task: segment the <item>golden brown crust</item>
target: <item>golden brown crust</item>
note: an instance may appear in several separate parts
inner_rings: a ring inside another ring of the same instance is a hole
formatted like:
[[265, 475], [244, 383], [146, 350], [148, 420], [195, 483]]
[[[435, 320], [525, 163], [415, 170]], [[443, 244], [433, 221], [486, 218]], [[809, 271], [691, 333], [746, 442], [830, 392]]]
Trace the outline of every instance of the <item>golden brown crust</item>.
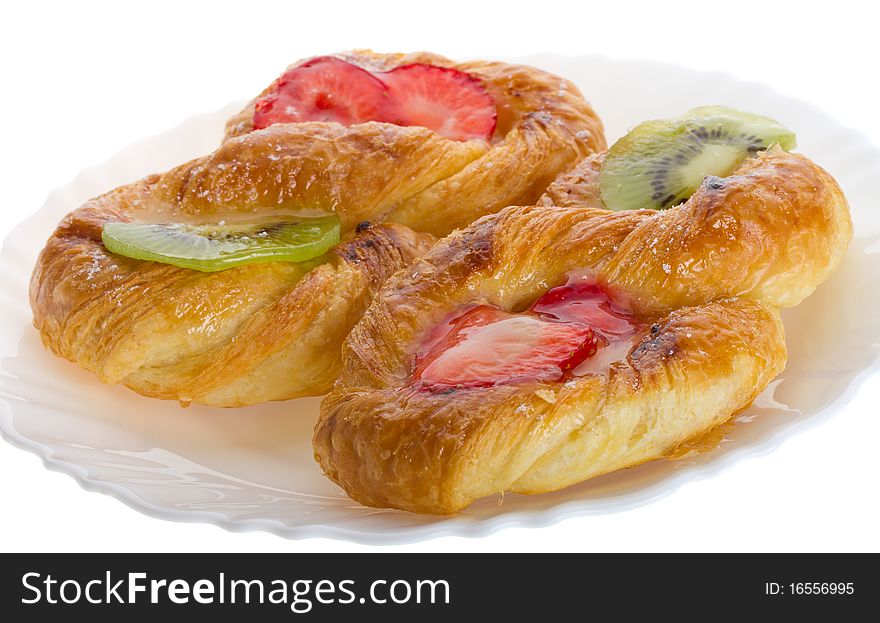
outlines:
[[[829, 275], [844, 253], [852, 231], [846, 201], [832, 177], [805, 158], [775, 150], [745, 164], [718, 188], [702, 187], [687, 203], [666, 211], [609, 212], [590, 204], [591, 191], [578, 190], [588, 207], [510, 207], [449, 236], [386, 284], [345, 342], [341, 377], [323, 405], [314, 440], [316, 458], [328, 475], [364, 504], [435, 513], [455, 512], [480, 496], [506, 490], [533, 492], [553, 490], [605, 472], [660, 457], [676, 445], [715, 426], [748, 404], [784, 366], [785, 346], [776, 307], [796, 304]], [[565, 383], [504, 385], [437, 395], [408, 385], [416, 345], [425, 331], [458, 306], [477, 301], [511, 311], [522, 310], [549, 288], [564, 283], [569, 272], [590, 268], [607, 287], [628, 294], [646, 326], [624, 360], [611, 365], [606, 373], [576, 377]]]
[[[604, 268], [604, 279], [630, 293], [645, 310], [670, 309], [706, 300], [706, 288], [725, 296], [748, 296], [779, 307], [792, 307], [800, 302], [839, 265], [853, 232], [845, 196], [830, 174], [801, 155], [786, 152], [775, 147], [745, 162], [728, 178], [708, 178], [686, 203], [675, 209], [657, 213], [630, 236]], [[602, 161], [602, 154], [589, 158], [549, 187], [540, 205], [560, 204], [575, 207], [599, 208], [598, 169]]]
[[[386, 220], [403, 224], [417, 230], [442, 235], [479, 217], [509, 205], [534, 203], [553, 179], [585, 156], [604, 149], [605, 143], [601, 122], [575, 86], [567, 80], [531, 67], [486, 61], [456, 63], [437, 55], [422, 52], [410, 54], [379, 54], [365, 49], [335, 55], [373, 71], [386, 71], [402, 65], [418, 62], [459, 69], [480, 79], [494, 99], [498, 112], [498, 124], [490, 145], [480, 141], [470, 141], [472, 158], [447, 163], [447, 175], [419, 188], [401, 189], [386, 215]], [[227, 123], [227, 139], [243, 136], [251, 132], [255, 98]], [[379, 123], [387, 129], [389, 149], [394, 150], [394, 135], [406, 129]], [[368, 123], [344, 128], [346, 132], [357, 136]], [[378, 168], [376, 173], [395, 176], [393, 167]], [[438, 145], [455, 142], [434, 135]], [[313, 126], [341, 127], [336, 124], [320, 123]], [[272, 89], [271, 84], [259, 96]]]
[[153, 220], [209, 220], [217, 216], [224, 218], [248, 218], [255, 214], [288, 212], [325, 214], [332, 211], [340, 217], [343, 232], [366, 220], [381, 222], [404, 199], [447, 177], [484, 153], [487, 148], [478, 142], [449, 141], [424, 128], [391, 126], [379, 123], [360, 124], [355, 132], [338, 124], [320, 123], [278, 125], [228, 141], [211, 154], [181, 165], [160, 176], [137, 206], [129, 205], [126, 212], [137, 211], [141, 218]]
[[743, 299], [731, 299], [675, 311], [659, 321], [657, 335], [646, 335], [623, 362], [612, 367], [607, 375], [586, 376], [567, 383], [498, 386], [490, 389], [463, 389], [447, 395], [392, 387], [369, 389], [341, 384], [325, 399], [315, 437], [316, 456], [326, 473], [358, 501], [369, 506], [389, 506], [417, 512], [451, 513], [486, 495], [508, 491], [531, 493], [554, 490], [610, 471], [662, 456], [681, 442], [724, 421], [750, 402], [784, 367], [785, 351], [781, 324], [774, 309]]
[[146, 396], [221, 406], [238, 406], [326, 392], [338, 373], [341, 342], [385, 279], [429, 248], [434, 238], [394, 225], [377, 225], [351, 236], [320, 259], [305, 263], [280, 262], [248, 265], [216, 273], [203, 273], [157, 263], [134, 260], [106, 252], [97, 236], [53, 235], [41, 255], [31, 283], [31, 299], [35, 325], [51, 351], [92, 371], [105, 383], [122, 383]]
[[336, 347], [382, 280], [428, 248], [431, 238], [389, 224], [357, 237], [374, 243], [354, 265], [340, 247], [324, 265], [263, 264], [208, 275], [108, 254], [100, 242], [101, 226], [110, 221], [228, 223], [269, 216], [337, 213], [344, 233], [363, 221], [405, 223], [423, 231], [444, 232], [515, 200], [535, 200], [554, 174], [605, 145], [600, 122], [572, 84], [536, 69], [493, 63], [458, 64], [428, 53], [382, 55], [358, 50], [342, 57], [380, 72], [412, 61], [458, 67], [483, 79], [499, 108], [499, 130], [493, 141], [451, 141], [427, 129], [372, 122], [349, 127], [331, 123], [284, 124], [251, 133], [252, 105], [228, 125], [227, 140], [216, 152], [100, 196], [69, 215], [58, 227], [40, 257], [32, 279], [31, 297], [35, 324], [51, 350], [95, 372], [106, 382], [121, 382], [147, 395], [228, 406], [325, 392], [338, 367]]
[[604, 207], [601, 199], [601, 195], [598, 183], [601, 166], [604, 161], [606, 152], [601, 152], [584, 159], [570, 171], [559, 176], [548, 186], [544, 194], [539, 199], [536, 205], [566, 207], [593, 207], [600, 208]]
[[[299, 127], [282, 127], [229, 142], [210, 155], [95, 198], [63, 219], [40, 255], [31, 280], [31, 302], [36, 326], [50, 350], [96, 373], [104, 382], [123, 383], [145, 395], [224, 406], [235, 406], [325, 392], [337, 374], [341, 341], [383, 281], [429, 248], [434, 238], [397, 225], [378, 225], [354, 234], [350, 228], [373, 213], [370, 209], [397, 191], [385, 180], [379, 180], [369, 168], [382, 158], [393, 162], [408, 141], [415, 145], [434, 140], [425, 129], [410, 128], [411, 139], [397, 141], [395, 156], [382, 151], [383, 127], [352, 137], [326, 127], [310, 133]], [[186, 222], [228, 222], [307, 211], [310, 206], [315, 213], [336, 211], [347, 233], [342, 243], [321, 259], [304, 263], [253, 264], [215, 273], [205, 273], [123, 257], [106, 251], [101, 241], [101, 227], [108, 221]], [[327, 166], [345, 149], [353, 152], [330, 172], [322, 171], [322, 162], [287, 158], [287, 150], [303, 138], [322, 143]], [[398, 168], [401, 176], [425, 170], [417, 153]]]
[[[711, 283], [716, 292], [754, 298], [779, 307], [795, 306], [813, 291], [839, 264], [852, 236], [852, 227], [847, 204], [840, 187], [828, 173], [802, 156], [778, 150], [748, 161], [731, 178], [707, 180], [681, 210], [667, 211], [660, 227], [652, 232], [634, 232], [606, 268], [606, 278], [630, 292], [647, 306], [675, 307], [706, 299], [706, 283]], [[667, 253], [678, 261], [659, 262], [654, 259]]]

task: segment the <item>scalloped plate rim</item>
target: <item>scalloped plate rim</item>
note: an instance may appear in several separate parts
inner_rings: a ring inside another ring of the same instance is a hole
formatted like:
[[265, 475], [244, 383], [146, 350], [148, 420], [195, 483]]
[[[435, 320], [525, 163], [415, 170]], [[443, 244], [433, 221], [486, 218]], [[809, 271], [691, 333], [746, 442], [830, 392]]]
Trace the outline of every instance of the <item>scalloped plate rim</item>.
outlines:
[[[11, 424], [14, 397], [0, 394], [0, 435], [14, 446], [37, 454], [47, 469], [69, 475], [86, 491], [104, 493], [149, 516], [164, 520], [213, 524], [233, 532], [260, 530], [288, 539], [329, 538], [381, 545], [412, 542], [447, 536], [478, 538], [512, 527], [546, 527], [568, 518], [617, 511], [591, 508], [580, 500], [569, 500], [550, 508], [502, 512], [487, 518], [475, 520], [458, 516], [442, 517], [432, 523], [385, 532], [318, 523], [288, 526], [271, 519], [231, 519], [218, 512], [199, 510], [178, 510], [156, 505], [140, 497], [121, 484], [97, 480], [80, 464], [55, 458], [51, 446], [22, 436]], [[731, 72], [695, 69], [683, 65], [647, 59], [617, 58], [602, 54], [570, 55], [541, 53], [510, 60], [521, 63], [550, 66], [556, 61], [574, 62], [580, 59], [589, 59], [606, 64], [624, 64], [641, 67], [652, 66], [662, 70], [690, 73], [701, 78], [734, 83], [740, 86], [762, 91], [790, 106], [796, 106], [824, 119], [838, 134], [848, 134], [847, 138], [872, 152], [875, 159], [880, 163], [880, 148], [856, 129], [839, 123], [830, 115], [810, 102], [781, 93], [769, 84], [740, 78]], [[794, 423], [756, 443], [726, 453], [692, 469], [671, 474], [662, 483], [663, 493], [668, 494], [691, 480], [706, 478], [747, 457], [769, 452], [783, 443], [795, 431], [814, 426], [828, 415], [850, 402], [867, 379], [879, 373], [880, 358], [875, 358], [869, 365], [855, 375], [839, 395], [807, 420]], [[217, 116], [242, 104], [239, 100], [210, 112], [192, 115], [168, 130], [124, 147], [102, 162], [85, 167], [67, 183], [53, 190], [46, 196], [45, 205], [54, 193], [63, 192], [90, 176], [96, 174], [152, 138], [181, 131], [196, 119]], [[0, 255], [5, 261], [9, 239], [16, 230], [24, 227], [37, 215], [35, 211], [12, 227], [4, 239]], [[652, 498], [622, 505], [624, 509], [649, 503]]]

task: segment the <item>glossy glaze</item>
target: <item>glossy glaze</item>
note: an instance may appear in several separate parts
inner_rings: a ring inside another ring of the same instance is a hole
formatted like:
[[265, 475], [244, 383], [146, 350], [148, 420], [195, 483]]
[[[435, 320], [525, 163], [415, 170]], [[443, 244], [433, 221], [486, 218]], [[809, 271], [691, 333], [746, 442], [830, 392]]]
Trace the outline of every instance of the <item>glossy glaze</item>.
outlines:
[[599, 285], [590, 273], [577, 272], [570, 275], [566, 283], [550, 289], [523, 312], [511, 313], [489, 305], [467, 306], [454, 311], [426, 333], [418, 349], [412, 382], [431, 391], [491, 386], [533, 381], [548, 382], [562, 381], [571, 375], [602, 374], [614, 362], [625, 357], [642, 325], [634, 316], [624, 295], [610, 292]]

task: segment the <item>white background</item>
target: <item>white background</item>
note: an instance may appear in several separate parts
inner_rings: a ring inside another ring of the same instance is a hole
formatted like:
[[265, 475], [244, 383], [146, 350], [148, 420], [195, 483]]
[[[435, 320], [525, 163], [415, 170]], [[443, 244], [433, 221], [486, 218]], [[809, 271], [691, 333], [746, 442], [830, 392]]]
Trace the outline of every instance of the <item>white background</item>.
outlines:
[[[370, 47], [382, 51], [431, 50], [457, 58], [511, 56], [543, 51], [665, 60], [699, 68], [718, 69], [771, 84], [783, 92], [812, 102], [880, 144], [880, 52], [877, 10], [868, 2], [602, 2], [505, 1], [381, 2], [152, 2], [139, 3], [21, 2], [4, 4], [0, 36], [3, 203], [0, 224], [2, 234], [39, 206], [50, 189], [68, 182], [82, 167], [100, 162], [126, 144], [167, 129], [196, 112], [208, 111], [258, 92], [287, 64], [301, 57], [355, 47]], [[880, 505], [876, 483], [878, 460], [866, 442], [852, 452], [844, 430], [833, 417], [801, 432], [767, 454], [750, 456], [710, 479], [691, 482], [662, 499], [614, 514], [573, 519], [543, 529], [509, 529], [479, 540], [444, 538], [392, 548], [399, 551], [612, 550], [880, 550]], [[210, 525], [171, 523], [149, 518], [104, 495], [83, 492], [68, 476], [46, 471], [37, 457], [0, 442], [0, 550], [363, 551], [371, 547], [323, 539], [292, 541], [261, 533], [232, 534]], [[874, 376], [863, 387], [840, 417], [875, 418], [880, 397], [880, 378]]]

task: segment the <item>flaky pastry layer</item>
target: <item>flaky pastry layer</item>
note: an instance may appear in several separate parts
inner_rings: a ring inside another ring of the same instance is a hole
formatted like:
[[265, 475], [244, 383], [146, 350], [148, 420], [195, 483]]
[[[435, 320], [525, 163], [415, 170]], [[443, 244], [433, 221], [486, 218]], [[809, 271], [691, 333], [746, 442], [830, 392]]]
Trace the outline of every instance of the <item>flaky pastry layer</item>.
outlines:
[[[536, 69], [490, 62], [455, 63], [430, 53], [383, 55], [360, 50], [341, 56], [377, 71], [416, 61], [461, 69], [480, 78], [495, 100], [500, 118], [493, 141], [451, 141], [425, 128], [370, 122], [349, 127], [323, 122], [283, 124], [252, 132], [253, 103], [229, 122], [226, 140], [215, 152], [97, 197], [67, 216], [55, 231], [40, 256], [32, 278], [31, 299], [35, 324], [50, 350], [95, 372], [103, 381], [123, 383], [145, 395], [229, 406], [326, 392], [338, 370], [340, 343], [382, 281], [426, 250], [434, 238], [408, 230], [443, 233], [512, 202], [535, 200], [557, 173], [605, 145], [600, 121], [571, 83]], [[112, 255], [101, 245], [101, 226], [114, 221], [170, 223], [245, 223], [258, 219], [331, 214], [338, 215], [347, 240], [319, 262], [260, 264], [209, 274]], [[393, 222], [353, 235], [359, 223]]]
[[[498, 113], [498, 124], [491, 142], [475, 140], [463, 144], [435, 135], [421, 147], [419, 156], [444, 165], [443, 176], [416, 175], [420, 183], [402, 188], [382, 204], [382, 214], [372, 217], [403, 224], [417, 230], [443, 235], [478, 218], [507, 206], [534, 203], [558, 174], [568, 169], [585, 156], [604, 149], [605, 141], [601, 121], [574, 84], [562, 78], [532, 67], [491, 61], [455, 62], [433, 53], [380, 54], [364, 49], [335, 55], [372, 71], [386, 71], [414, 62], [454, 68], [480, 79], [494, 100]], [[226, 138], [230, 139], [251, 133], [255, 99], [227, 122]], [[407, 129], [380, 123], [386, 130], [385, 139], [388, 152], [394, 155], [398, 136], [407, 145]], [[407, 178], [396, 172], [396, 165], [374, 168], [378, 177], [384, 176], [392, 186]], [[321, 156], [311, 144], [297, 144], [304, 161], [312, 161]], [[344, 133], [358, 136], [369, 124], [359, 124], [343, 129]], [[403, 163], [408, 156], [402, 150], [396, 159]], [[338, 162], [340, 157], [335, 156], [327, 162]], [[324, 123], [319, 125], [342, 127], [337, 124]], [[267, 87], [260, 96], [273, 88], [274, 84]], [[449, 152], [460, 156], [450, 160]]]
[[[851, 236], [850, 214], [841, 190], [829, 174], [802, 156], [773, 150], [746, 162], [730, 178], [709, 178], [686, 203], [665, 211], [610, 212], [597, 206], [594, 184], [595, 158], [552, 185], [540, 207], [510, 207], [444, 239], [416, 263], [387, 282], [345, 343], [341, 378], [324, 402], [314, 438], [315, 456], [327, 475], [363, 504], [431, 513], [451, 513], [486, 495], [506, 491], [531, 493], [554, 490], [610, 471], [658, 458], [743, 410], [785, 366], [785, 345], [777, 308], [797, 304], [825, 279], [841, 260]], [[625, 356], [602, 372], [573, 377], [558, 383], [516, 383], [438, 393], [423, 390], [410, 382], [416, 346], [423, 335], [451, 311], [476, 301], [511, 311], [521, 310], [574, 271], [591, 270], [602, 285], [629, 298], [643, 327]]]
[[326, 392], [338, 373], [341, 342], [384, 280], [428, 249], [435, 238], [395, 224], [365, 226], [345, 234], [342, 242], [324, 256], [305, 263], [276, 262], [246, 265], [209, 274], [109, 253], [101, 242], [102, 225], [114, 221], [218, 221], [281, 214], [272, 203], [246, 202], [253, 189], [234, 176], [226, 186], [215, 178], [212, 188], [230, 202], [212, 201], [198, 190], [204, 180], [223, 174], [222, 159], [215, 154], [161, 175], [153, 176], [95, 198], [66, 217], [50, 238], [39, 257], [31, 280], [30, 297], [35, 323], [47, 348], [95, 373], [103, 382], [122, 383], [146, 396], [232, 407]]

